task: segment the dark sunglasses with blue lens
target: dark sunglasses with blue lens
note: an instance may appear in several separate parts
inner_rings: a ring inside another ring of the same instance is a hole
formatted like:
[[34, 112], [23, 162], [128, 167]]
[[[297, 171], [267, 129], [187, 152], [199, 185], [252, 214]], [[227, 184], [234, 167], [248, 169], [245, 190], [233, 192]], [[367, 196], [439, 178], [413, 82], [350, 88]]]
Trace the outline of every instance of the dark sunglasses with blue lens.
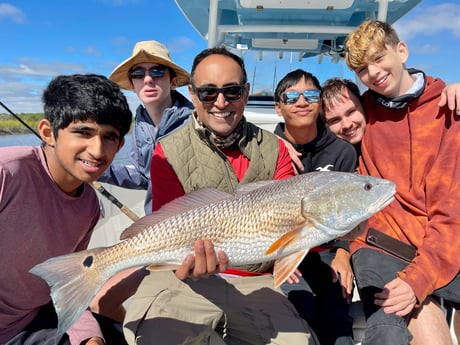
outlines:
[[217, 99], [219, 94], [222, 93], [224, 97], [227, 102], [235, 102], [240, 100], [244, 91], [246, 87], [246, 83], [241, 85], [233, 85], [227, 86], [220, 88], [208, 86], [209, 87], [197, 87], [193, 86], [192, 88], [195, 93], [200, 101], [204, 103], [214, 103]]
[[161, 77], [165, 76], [166, 68], [160, 66], [156, 66], [149, 69], [147, 69], [143, 67], [139, 67], [132, 69], [134, 70], [129, 71], [129, 77], [132, 79], [144, 79], [147, 73], [153, 78]]
[[287, 104], [295, 104], [299, 99], [301, 94], [308, 103], [315, 103], [319, 102], [320, 96], [320, 90], [314, 89], [307, 89], [309, 90], [305, 90], [302, 92], [295, 91], [293, 90], [284, 92], [281, 96], [281, 99], [282, 103]]

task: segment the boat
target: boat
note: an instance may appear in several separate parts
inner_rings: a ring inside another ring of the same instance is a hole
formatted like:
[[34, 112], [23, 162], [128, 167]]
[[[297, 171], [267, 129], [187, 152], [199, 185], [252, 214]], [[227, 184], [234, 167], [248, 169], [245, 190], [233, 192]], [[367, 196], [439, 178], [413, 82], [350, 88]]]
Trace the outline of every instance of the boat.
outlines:
[[259, 52], [262, 59], [264, 52], [296, 53], [300, 59], [317, 56], [321, 59], [323, 55], [330, 56], [337, 62], [343, 59], [344, 53], [343, 43], [347, 35], [360, 25], [366, 19], [376, 19], [393, 23], [405, 15], [423, 0], [264, 0], [175, 0], [176, 4], [192, 26], [208, 43], [208, 47], [224, 46], [230, 49], [242, 52], [248, 50]]

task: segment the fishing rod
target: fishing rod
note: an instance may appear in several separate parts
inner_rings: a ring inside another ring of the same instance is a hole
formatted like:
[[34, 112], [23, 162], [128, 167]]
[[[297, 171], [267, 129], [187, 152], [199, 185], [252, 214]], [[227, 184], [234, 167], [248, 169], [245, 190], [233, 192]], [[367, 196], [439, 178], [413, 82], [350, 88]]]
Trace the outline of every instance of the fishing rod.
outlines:
[[[119, 200], [108, 191], [97, 181], [93, 181], [92, 186], [97, 190], [105, 197], [121, 210], [121, 211], [133, 221], [137, 221], [139, 218], [135, 213], [126, 206], [122, 204]], [[4, 103], [0, 101], [0, 105], [10, 114], [34, 134], [42, 141], [42, 140], [39, 134], [23, 120], [16, 114], [7, 107]]]
[[7, 107], [4, 103], [0, 101], [0, 105], [19, 121], [22, 124], [38, 137], [41, 141], [41, 138], [35, 130], [31, 127], [24, 121]]

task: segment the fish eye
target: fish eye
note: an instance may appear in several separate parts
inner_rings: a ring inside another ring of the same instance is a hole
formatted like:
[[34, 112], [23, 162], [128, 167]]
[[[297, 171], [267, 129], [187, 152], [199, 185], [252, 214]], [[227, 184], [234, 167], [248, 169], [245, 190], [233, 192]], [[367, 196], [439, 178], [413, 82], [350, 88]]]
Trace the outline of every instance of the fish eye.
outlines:
[[364, 186], [364, 190], [367, 191], [371, 190], [372, 188], [372, 184], [370, 183], [366, 183]]

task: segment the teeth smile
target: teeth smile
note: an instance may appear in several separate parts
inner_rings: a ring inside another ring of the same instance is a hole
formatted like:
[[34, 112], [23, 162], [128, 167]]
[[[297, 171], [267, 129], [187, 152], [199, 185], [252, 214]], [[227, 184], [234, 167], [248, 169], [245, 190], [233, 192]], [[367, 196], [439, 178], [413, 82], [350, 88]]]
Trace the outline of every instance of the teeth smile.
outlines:
[[99, 167], [101, 164], [99, 163], [91, 162], [84, 160], [82, 160], [82, 163], [89, 166], [95, 167]]
[[231, 112], [219, 113], [213, 112], [212, 115], [219, 118], [225, 118], [231, 115]]
[[387, 77], [386, 75], [385, 77], [377, 81], [376, 84], [379, 85], [386, 81]]
[[354, 130], [345, 132], [344, 133], [346, 136], [350, 136], [354, 135], [355, 131], [356, 130]]

